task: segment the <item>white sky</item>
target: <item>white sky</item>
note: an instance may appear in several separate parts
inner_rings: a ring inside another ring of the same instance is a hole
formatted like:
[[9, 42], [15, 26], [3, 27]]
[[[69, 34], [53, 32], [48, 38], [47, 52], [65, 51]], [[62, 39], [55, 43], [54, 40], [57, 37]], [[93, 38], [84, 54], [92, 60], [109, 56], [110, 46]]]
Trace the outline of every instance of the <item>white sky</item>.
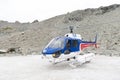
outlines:
[[40, 20], [39, 21], [52, 17], [63, 14], [69, 12], [80, 9], [91, 8], [96, 8], [102, 6], [107, 6], [113, 4], [120, 4], [120, 0], [0, 0], [0, 20], [3, 20], [11, 22], [17, 21], [24, 22], [31, 22], [35, 20], [36, 19]]

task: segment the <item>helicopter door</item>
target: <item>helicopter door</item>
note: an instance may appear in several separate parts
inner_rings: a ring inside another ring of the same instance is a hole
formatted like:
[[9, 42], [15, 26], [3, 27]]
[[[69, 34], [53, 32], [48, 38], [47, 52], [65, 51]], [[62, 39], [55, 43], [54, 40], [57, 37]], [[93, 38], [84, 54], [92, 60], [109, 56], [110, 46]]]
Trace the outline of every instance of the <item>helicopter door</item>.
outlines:
[[66, 49], [64, 53], [65, 54], [70, 54], [71, 50], [71, 42], [73, 41], [69, 40], [68, 40], [66, 44]]
[[79, 50], [79, 45], [77, 44], [79, 44], [78, 41], [79, 40], [72, 40], [71, 48], [71, 52], [74, 52]]
[[78, 40], [68, 40], [66, 44], [66, 49], [64, 53], [65, 54], [70, 54], [70, 52], [80, 51], [79, 50], [79, 45]]

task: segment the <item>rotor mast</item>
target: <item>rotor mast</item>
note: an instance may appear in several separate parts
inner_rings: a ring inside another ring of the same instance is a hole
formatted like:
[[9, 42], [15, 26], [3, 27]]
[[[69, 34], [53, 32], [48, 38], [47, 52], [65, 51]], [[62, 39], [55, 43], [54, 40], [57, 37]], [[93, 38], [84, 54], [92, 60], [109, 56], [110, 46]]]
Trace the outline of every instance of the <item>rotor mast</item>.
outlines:
[[71, 33], [73, 33], [73, 26], [69, 26], [70, 32]]

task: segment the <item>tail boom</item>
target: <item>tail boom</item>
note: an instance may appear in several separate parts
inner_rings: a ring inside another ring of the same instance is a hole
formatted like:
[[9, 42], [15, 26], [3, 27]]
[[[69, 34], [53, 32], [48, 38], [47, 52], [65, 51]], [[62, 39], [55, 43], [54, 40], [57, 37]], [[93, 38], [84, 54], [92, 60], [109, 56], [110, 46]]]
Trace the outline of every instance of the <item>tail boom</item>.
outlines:
[[81, 50], [83, 50], [85, 48], [95, 46], [93, 47], [97, 48], [97, 44], [95, 43], [81, 43], [80, 46]]
[[97, 48], [97, 42], [96, 44], [97, 40], [97, 36], [96, 34], [95, 39], [93, 42], [89, 41], [82, 41], [82, 43], [80, 45], [80, 49], [83, 50], [85, 48], [95, 46], [93, 47]]

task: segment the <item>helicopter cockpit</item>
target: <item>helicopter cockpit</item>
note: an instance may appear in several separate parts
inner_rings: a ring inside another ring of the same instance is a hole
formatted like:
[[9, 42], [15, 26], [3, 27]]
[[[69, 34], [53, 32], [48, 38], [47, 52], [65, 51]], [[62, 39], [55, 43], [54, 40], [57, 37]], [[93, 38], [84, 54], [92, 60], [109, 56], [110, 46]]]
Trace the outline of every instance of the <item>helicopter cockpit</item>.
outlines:
[[52, 39], [48, 45], [47, 44], [46, 48], [59, 48], [63, 49], [64, 48], [64, 44], [65, 40], [66, 39], [58, 37], [53, 39]]

